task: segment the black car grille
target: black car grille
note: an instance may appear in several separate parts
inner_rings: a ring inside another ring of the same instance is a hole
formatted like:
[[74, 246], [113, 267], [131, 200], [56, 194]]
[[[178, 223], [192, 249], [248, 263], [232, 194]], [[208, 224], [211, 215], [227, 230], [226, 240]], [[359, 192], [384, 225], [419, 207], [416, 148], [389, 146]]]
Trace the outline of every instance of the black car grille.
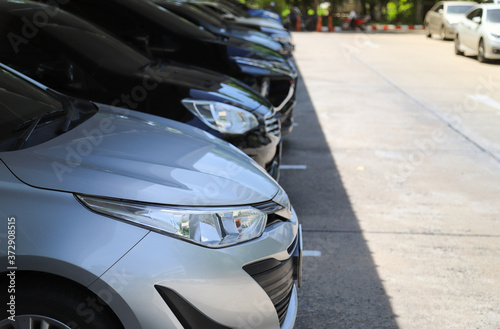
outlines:
[[294, 279], [293, 280], [294, 266], [293, 259], [292, 257], [284, 261], [279, 261], [274, 259], [270, 259], [248, 265], [242, 268], [265, 290], [275, 307], [280, 323], [282, 324], [286, 316], [293, 289]]
[[271, 102], [273, 106], [278, 107], [286, 100], [290, 92], [290, 89], [292, 84], [291, 80], [287, 79], [285, 80], [271, 80], [269, 94], [268, 98], [270, 102]]
[[269, 202], [265, 202], [257, 204], [252, 205], [253, 207], [258, 209], [266, 213], [267, 215], [267, 220], [266, 227], [271, 225], [277, 222], [285, 222], [289, 220], [274, 213], [284, 208], [282, 206], [278, 204], [273, 201], [267, 201]]
[[266, 201], [268, 202], [264, 202], [252, 205], [253, 207], [258, 209], [268, 214], [281, 210], [283, 207], [275, 202], [273, 201]]
[[269, 113], [269, 114], [264, 117], [265, 122], [265, 126], [266, 132], [270, 133], [271, 134], [280, 135], [281, 130], [280, 127], [280, 122], [277, 116], [272, 112]]

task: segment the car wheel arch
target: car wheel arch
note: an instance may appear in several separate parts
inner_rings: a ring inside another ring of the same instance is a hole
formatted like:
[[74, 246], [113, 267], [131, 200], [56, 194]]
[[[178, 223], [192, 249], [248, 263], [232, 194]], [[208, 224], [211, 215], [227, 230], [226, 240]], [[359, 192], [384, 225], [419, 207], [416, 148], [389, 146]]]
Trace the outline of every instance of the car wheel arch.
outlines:
[[454, 42], [454, 46], [455, 54], [458, 55], [464, 55], [464, 53], [460, 48], [461, 45], [460, 44], [459, 34], [457, 33], [455, 36]]
[[[483, 37], [480, 37], [478, 43], [477, 56], [477, 60], [481, 63], [485, 63], [488, 61], [486, 57], [485, 56], [484, 41]], [[482, 52], [481, 50], [482, 48]]]
[[[122, 308], [124, 301], [117, 294], [113, 294], [113, 305], [112, 305], [99, 296], [101, 292], [96, 292], [76, 280], [47, 271], [25, 270], [18, 270], [10, 272], [0, 272], [1, 277], [0, 281], [9, 280], [8, 274], [14, 272], [16, 285], [20, 282], [33, 282], [38, 285], [43, 286], [57, 286], [67, 290], [68, 288], [73, 289], [89, 296], [92, 301], [101, 301], [100, 304], [106, 307], [107, 311], [120, 322], [117, 309]], [[77, 310], [83, 313], [90, 312], [91, 305], [82, 302], [81, 309]], [[128, 323], [125, 326], [122, 322], [122, 328], [129, 328]], [[125, 311], [130, 313], [133, 312], [129, 309]], [[108, 285], [109, 289], [114, 289], [109, 286]], [[0, 321], [4, 320], [0, 317]], [[100, 279], [97, 277], [96, 281]], [[8, 284], [3, 286], [8, 286]]]
[[425, 23], [424, 21], [425, 33], [426, 37], [430, 38], [431, 36], [432, 38], [432, 33], [431, 31], [430, 24], [427, 20]]
[[446, 28], [444, 24], [442, 26], [441, 24], [440, 31], [440, 36], [441, 40], [445, 40], [447, 39], [446, 36]]

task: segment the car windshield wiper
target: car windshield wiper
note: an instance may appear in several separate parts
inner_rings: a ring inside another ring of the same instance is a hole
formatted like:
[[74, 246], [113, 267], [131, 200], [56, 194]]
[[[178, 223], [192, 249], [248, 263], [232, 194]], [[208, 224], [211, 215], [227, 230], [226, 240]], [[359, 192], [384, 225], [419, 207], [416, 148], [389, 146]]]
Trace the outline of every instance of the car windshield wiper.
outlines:
[[60, 129], [63, 132], [67, 132], [69, 129], [70, 125], [74, 118], [77, 113], [76, 107], [75, 107], [73, 103], [70, 99], [66, 99], [67, 105], [65, 106], [66, 112], [66, 116]]
[[40, 123], [45, 122], [44, 120], [49, 117], [55, 116], [55, 115], [67, 113], [65, 109], [57, 109], [59, 110], [49, 111], [28, 120], [19, 125], [15, 130], [19, 130], [23, 129], [23, 127], [27, 126], [26, 130], [23, 133], [18, 139], [15, 149], [18, 150], [22, 149], [34, 131]]
[[167, 60], [159, 60], [155, 59], [148, 62], [144, 65], [139, 68], [140, 71], [143, 72], [147, 71], [147, 70], [155, 68], [159, 66], [168, 62]]
[[60, 93], [49, 88], [47, 91], [49, 93], [58, 99], [62, 104], [65, 111], [67, 111], [65, 120], [61, 126], [60, 130], [63, 132], [67, 132], [74, 117], [77, 112], [77, 110], [73, 103], [72, 99]]

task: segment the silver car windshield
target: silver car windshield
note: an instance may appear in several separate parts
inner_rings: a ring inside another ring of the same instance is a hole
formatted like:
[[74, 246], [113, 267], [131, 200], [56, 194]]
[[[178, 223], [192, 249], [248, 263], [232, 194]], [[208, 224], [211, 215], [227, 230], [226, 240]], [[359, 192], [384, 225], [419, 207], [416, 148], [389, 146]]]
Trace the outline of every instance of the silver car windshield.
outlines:
[[500, 9], [491, 9], [487, 11], [487, 14], [486, 21], [492, 23], [500, 23]]
[[0, 142], [13, 136], [17, 127], [28, 120], [41, 114], [55, 111], [62, 108], [62, 104], [58, 99], [46, 92], [5, 70], [0, 69]]

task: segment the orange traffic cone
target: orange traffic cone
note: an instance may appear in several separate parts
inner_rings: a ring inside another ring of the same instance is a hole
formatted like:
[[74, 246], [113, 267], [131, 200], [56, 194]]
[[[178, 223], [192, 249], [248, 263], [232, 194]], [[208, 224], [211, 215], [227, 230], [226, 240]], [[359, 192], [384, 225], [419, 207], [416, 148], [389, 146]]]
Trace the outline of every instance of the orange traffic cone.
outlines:
[[297, 31], [301, 31], [301, 17], [299, 16], [297, 16], [296, 25], [295, 30]]
[[328, 30], [329, 32], [333, 32], [334, 31], [333, 20], [332, 16], [329, 16], [328, 19]]
[[318, 16], [318, 19], [316, 28], [316, 32], [321, 32], [322, 30], [322, 16]]

